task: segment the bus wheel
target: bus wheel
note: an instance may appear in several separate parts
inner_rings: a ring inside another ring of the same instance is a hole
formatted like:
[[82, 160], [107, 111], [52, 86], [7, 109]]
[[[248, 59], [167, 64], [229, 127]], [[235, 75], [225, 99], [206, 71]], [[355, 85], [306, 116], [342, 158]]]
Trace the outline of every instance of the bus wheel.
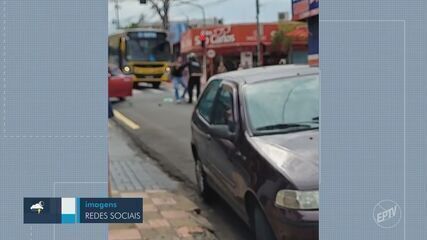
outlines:
[[159, 82], [155, 82], [157, 83], [152, 83], [152, 87], [156, 89], [158, 89], [159, 88], [161, 83]]

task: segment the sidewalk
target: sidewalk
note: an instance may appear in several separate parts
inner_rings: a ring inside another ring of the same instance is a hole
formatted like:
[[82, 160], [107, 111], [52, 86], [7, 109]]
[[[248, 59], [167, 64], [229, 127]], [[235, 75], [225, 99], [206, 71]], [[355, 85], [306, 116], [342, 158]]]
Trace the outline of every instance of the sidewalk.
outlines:
[[185, 197], [180, 187], [178, 182], [172, 179], [160, 170], [156, 165], [154, 161], [137, 149], [126, 135], [111, 121], [109, 126], [110, 136], [110, 159], [111, 185], [112, 189], [111, 193], [112, 197], [143, 197], [144, 222], [141, 224], [111, 224], [109, 228], [109, 240], [152, 240], [169, 239], [173, 240], [183, 239], [187, 240], [194, 239], [203, 239], [212, 240], [217, 239], [213, 233], [213, 227], [205, 217], [201, 216], [199, 207], [192, 201]]

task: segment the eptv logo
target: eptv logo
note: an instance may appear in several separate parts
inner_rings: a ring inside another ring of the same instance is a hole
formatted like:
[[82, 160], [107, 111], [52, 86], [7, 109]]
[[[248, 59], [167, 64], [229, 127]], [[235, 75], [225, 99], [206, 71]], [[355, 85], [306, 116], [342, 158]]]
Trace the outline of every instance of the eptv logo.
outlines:
[[397, 205], [395, 205], [395, 206], [389, 209], [382, 212], [377, 213], [377, 223], [380, 223], [388, 220], [396, 216]]
[[400, 222], [401, 216], [401, 210], [399, 205], [395, 202], [391, 200], [382, 200], [374, 207], [373, 212], [373, 218], [375, 222], [379, 227], [384, 228], [394, 228]]

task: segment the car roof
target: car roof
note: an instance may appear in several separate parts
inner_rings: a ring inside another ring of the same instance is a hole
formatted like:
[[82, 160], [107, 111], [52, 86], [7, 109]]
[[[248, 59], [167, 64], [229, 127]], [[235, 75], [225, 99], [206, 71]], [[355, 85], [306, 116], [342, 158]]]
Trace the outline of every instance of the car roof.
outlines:
[[239, 85], [248, 84], [252, 83], [265, 81], [273, 79], [282, 78], [289, 78], [299, 76], [318, 74], [320, 70], [316, 67], [311, 67], [307, 65], [277, 65], [273, 66], [259, 67], [249, 69], [233, 71], [216, 75], [212, 79], [220, 79], [234, 82]]

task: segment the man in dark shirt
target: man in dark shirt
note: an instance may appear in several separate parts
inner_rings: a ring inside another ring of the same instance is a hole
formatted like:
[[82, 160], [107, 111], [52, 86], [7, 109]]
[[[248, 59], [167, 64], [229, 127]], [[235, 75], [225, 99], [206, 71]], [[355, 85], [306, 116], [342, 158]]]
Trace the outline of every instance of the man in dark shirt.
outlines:
[[190, 53], [189, 58], [188, 68], [189, 72], [189, 77], [188, 90], [189, 98], [188, 103], [192, 103], [193, 99], [193, 88], [196, 87], [196, 97], [199, 98], [200, 92], [200, 85], [202, 73], [202, 69], [201, 65], [197, 60], [195, 55]]

